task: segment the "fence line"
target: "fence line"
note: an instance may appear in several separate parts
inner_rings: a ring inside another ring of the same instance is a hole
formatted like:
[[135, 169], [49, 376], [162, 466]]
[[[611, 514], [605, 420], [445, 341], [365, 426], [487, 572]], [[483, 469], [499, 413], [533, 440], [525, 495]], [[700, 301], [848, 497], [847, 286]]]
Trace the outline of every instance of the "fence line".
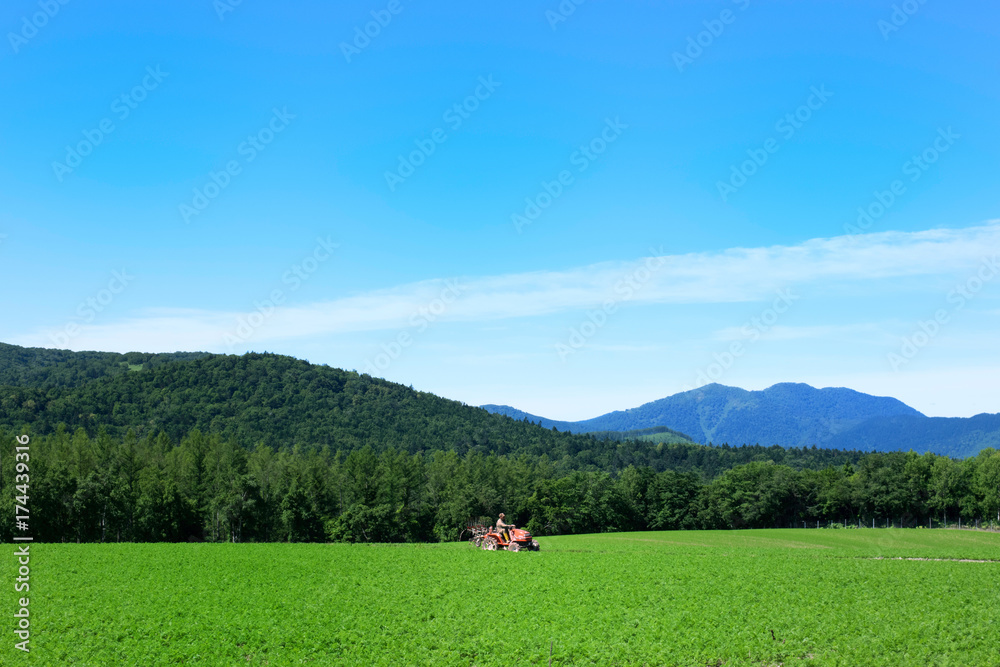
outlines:
[[796, 521], [788, 524], [788, 528], [813, 529], [858, 529], [862, 528], [881, 529], [932, 529], [965, 530], [992, 532], [1000, 532], [1000, 524], [994, 520], [986, 521], [977, 518], [971, 523], [962, 520], [952, 521], [928, 519], [927, 526], [917, 520], [905, 521], [901, 519], [894, 521], [887, 519], [882, 520], [874, 517], [859, 517], [844, 520], [840, 522], [818, 520], [814, 521]]

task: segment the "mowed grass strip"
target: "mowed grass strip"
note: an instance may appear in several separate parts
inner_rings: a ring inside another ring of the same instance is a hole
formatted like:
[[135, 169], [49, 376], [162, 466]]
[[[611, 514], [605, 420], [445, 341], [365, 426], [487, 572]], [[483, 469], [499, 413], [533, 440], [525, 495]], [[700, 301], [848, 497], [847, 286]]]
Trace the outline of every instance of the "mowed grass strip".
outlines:
[[[482, 552], [464, 543], [436, 545], [178, 544], [32, 545], [32, 652], [27, 662], [9, 639], [0, 650], [0, 664], [78, 665], [245, 664], [295, 665], [302, 664], [467, 665], [548, 664], [549, 641], [554, 641], [553, 665], [1000, 665], [995, 629], [1000, 621], [1000, 563], [874, 559], [903, 557], [1000, 559], [1000, 535], [957, 531], [845, 530], [759, 530], [608, 534], [543, 538], [541, 553]], [[6, 606], [12, 610], [16, 593], [9, 592]], [[13, 581], [12, 557], [4, 570]]]

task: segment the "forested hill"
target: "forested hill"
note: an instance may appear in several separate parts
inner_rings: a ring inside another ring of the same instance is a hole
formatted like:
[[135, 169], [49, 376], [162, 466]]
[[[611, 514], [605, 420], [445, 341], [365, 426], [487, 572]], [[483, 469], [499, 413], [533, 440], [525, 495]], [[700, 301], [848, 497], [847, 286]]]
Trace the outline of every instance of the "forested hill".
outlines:
[[501, 451], [514, 442], [534, 441], [543, 447], [571, 437], [512, 420], [492, 416], [484, 411], [397, 384], [280, 355], [251, 353], [242, 356], [210, 355], [187, 361], [161, 364], [132, 372], [110, 374], [77, 387], [53, 388], [40, 376], [40, 386], [8, 387], [2, 401], [2, 419], [7, 425], [30, 424], [37, 433], [51, 433], [59, 423], [92, 430], [102, 427], [115, 436], [133, 428], [138, 436], [163, 431], [175, 441], [194, 429], [272, 446], [317, 445], [352, 450], [368, 444], [379, 450], [390, 446], [410, 451], [425, 449], [455, 449], [461, 452], [477, 445]]
[[[141, 439], [163, 432], [175, 443], [194, 430], [233, 439], [248, 448], [260, 443], [275, 449], [328, 447], [332, 450], [353, 451], [369, 445], [377, 452], [393, 448], [409, 452], [444, 450], [466, 453], [544, 455], [568, 468], [615, 470], [631, 465], [690, 470], [709, 477], [735, 465], [755, 460], [771, 460], [797, 467], [820, 467], [858, 461], [861, 452], [753, 447], [737, 448], [710, 448], [690, 443], [613, 442], [551, 430], [365, 375], [274, 354], [220, 355], [195, 354], [193, 359], [169, 361], [162, 355], [129, 357], [146, 365], [117, 372], [120, 354], [102, 358], [99, 353], [58, 352], [58, 363], [30, 367], [34, 370], [16, 386], [0, 386], [0, 426], [43, 434], [55, 433], [61, 423], [70, 432], [82, 427], [93, 437], [102, 429], [118, 439], [131, 430]], [[95, 365], [107, 371], [76, 387], [63, 378], [85, 378]], [[18, 354], [7, 347], [7, 358], [29, 358], [33, 351]], [[0, 374], [15, 375], [6, 367], [0, 367]]]
[[164, 354], [155, 354], [135, 352], [124, 354], [105, 352], [76, 352], [43, 348], [28, 348], [0, 343], [0, 386], [5, 385], [42, 388], [65, 387], [78, 387], [99, 378], [126, 374], [131, 371], [154, 368], [159, 365], [173, 361], [183, 361], [206, 357], [209, 353], [199, 352], [180, 352]]

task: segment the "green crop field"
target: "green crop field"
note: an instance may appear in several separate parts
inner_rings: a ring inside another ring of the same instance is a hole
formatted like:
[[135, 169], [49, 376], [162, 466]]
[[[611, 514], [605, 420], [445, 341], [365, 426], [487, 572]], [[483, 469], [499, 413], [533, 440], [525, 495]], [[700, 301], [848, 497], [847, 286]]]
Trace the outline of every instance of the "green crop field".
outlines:
[[[627, 533], [541, 538], [541, 553], [483, 552], [465, 543], [432, 545], [196, 544], [35, 544], [31, 560], [31, 654], [17, 652], [9, 628], [0, 655], [2, 665], [313, 664], [455, 665], [548, 664], [551, 641], [553, 665], [1000, 665], [1000, 535], [979, 532], [868, 529], [860, 530], [779, 530]], [[14, 580], [15, 559], [7, 557], [7, 581]], [[6, 607], [13, 610], [15, 593], [7, 586]]]

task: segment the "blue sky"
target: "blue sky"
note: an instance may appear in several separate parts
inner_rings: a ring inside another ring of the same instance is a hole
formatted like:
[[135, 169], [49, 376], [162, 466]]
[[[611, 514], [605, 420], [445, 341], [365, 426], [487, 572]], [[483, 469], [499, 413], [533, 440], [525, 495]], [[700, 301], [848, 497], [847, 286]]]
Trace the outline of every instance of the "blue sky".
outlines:
[[103, 2], [11, 0], [0, 11], [0, 274], [4, 283], [0, 340], [23, 345], [123, 351], [273, 351], [376, 375], [473, 404], [504, 403], [553, 418], [580, 419], [642, 403], [711, 381], [754, 389], [789, 380], [895, 396], [930, 415], [959, 416], [998, 411], [1000, 296], [996, 157], [1000, 152], [1000, 7], [991, 2], [584, 2], [464, 3], [446, 2]]

